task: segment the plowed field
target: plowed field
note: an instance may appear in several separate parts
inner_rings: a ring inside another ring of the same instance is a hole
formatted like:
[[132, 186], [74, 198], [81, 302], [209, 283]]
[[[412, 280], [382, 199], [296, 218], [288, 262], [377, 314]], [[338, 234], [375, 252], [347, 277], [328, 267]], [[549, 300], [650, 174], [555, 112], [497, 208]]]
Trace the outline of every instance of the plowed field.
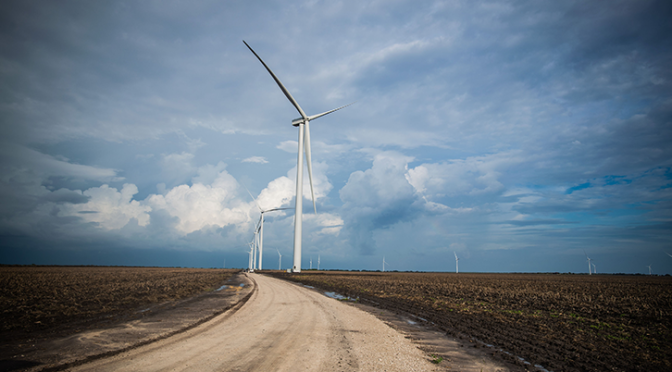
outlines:
[[6, 267], [0, 267], [0, 312], [2, 319], [0, 326], [0, 345], [19, 342], [36, 334], [48, 332], [68, 333], [72, 327], [80, 328], [90, 322], [144, 305], [163, 301], [179, 299], [205, 291], [215, 289], [229, 277], [234, 271], [207, 269], [120, 267]]
[[[374, 303], [378, 306], [410, 313], [432, 322], [449, 334], [464, 339], [466, 344], [491, 350], [493, 356], [515, 362], [526, 368], [538, 365], [553, 371], [672, 371], [672, 278], [649, 276], [512, 274], [395, 273], [304, 272], [300, 274], [275, 274], [281, 277]], [[523, 364], [518, 357], [525, 359], [529, 364]]]

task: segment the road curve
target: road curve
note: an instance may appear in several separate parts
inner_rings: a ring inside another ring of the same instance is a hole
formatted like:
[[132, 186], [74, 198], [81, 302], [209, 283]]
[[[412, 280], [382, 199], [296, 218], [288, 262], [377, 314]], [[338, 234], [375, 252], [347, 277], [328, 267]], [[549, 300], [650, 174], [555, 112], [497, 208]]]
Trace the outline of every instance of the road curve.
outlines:
[[184, 333], [108, 358], [98, 360], [76, 367], [72, 371], [302, 371], [433, 371], [443, 369], [430, 363], [428, 358], [407, 339], [372, 315], [298, 285], [263, 275], [247, 274], [258, 286], [249, 301], [236, 312], [228, 312]]

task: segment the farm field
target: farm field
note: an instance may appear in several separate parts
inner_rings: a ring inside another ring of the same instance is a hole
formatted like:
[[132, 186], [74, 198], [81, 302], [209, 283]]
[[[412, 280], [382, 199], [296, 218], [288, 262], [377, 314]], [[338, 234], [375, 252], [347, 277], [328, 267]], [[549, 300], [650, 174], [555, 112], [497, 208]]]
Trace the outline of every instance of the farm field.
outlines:
[[94, 322], [144, 305], [183, 298], [215, 288], [239, 270], [175, 268], [116, 267], [23, 267], [1, 266], [0, 271], [0, 312], [2, 316], [2, 322], [0, 326], [0, 345], [15, 343], [38, 334], [53, 333], [68, 334], [72, 329], [85, 327], [88, 322]]
[[464, 340], [466, 345], [488, 349], [494, 357], [523, 364], [517, 357], [552, 371], [672, 371], [672, 278], [649, 276], [518, 274], [326, 272], [305, 271], [299, 274], [274, 273], [277, 276], [372, 303], [380, 307], [407, 312], [432, 322], [449, 334]]

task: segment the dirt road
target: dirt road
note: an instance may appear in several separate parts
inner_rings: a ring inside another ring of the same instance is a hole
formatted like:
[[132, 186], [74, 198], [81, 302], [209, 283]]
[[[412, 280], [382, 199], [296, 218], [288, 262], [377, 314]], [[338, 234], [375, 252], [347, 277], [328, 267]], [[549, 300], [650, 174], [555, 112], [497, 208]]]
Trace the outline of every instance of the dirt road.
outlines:
[[256, 284], [257, 289], [248, 302], [236, 312], [228, 312], [184, 333], [112, 357], [75, 367], [73, 371], [298, 371], [440, 371], [444, 369], [431, 363], [430, 359], [401, 334], [390, 328], [374, 316], [300, 286], [262, 275], [248, 274]]

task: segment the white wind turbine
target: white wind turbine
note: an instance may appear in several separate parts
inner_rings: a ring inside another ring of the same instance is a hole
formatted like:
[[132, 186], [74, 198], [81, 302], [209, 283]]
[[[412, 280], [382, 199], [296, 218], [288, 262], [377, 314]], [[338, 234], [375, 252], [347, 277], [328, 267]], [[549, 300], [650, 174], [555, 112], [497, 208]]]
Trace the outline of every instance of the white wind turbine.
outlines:
[[651, 264], [647, 266], [649, 270], [649, 275], [653, 275], [652, 274]]
[[310, 270], [312, 270], [312, 255], [310, 258]]
[[263, 241], [264, 213], [275, 211], [291, 209], [292, 208], [274, 208], [266, 210], [263, 210], [257, 202], [253, 195], [246, 189], [248, 193], [252, 198], [260, 212], [260, 217], [259, 221], [257, 225], [257, 230], [259, 234], [258, 239], [258, 250], [259, 252], [258, 269], [262, 270], [263, 246]]
[[592, 275], [591, 264], [591, 258], [588, 257], [586, 252], [585, 251], [584, 249], [584, 255], [585, 253], [588, 262], [589, 274], [590, 275]]
[[248, 260], [248, 271], [253, 271], [253, 258], [252, 260], [253, 255], [253, 251], [254, 249], [253, 244], [252, 242], [248, 243], [248, 244], [250, 248]]
[[276, 250], [279, 256], [279, 266], [278, 270], [281, 270], [281, 266], [282, 256], [279, 250], [276, 247]]
[[243, 41], [248, 48], [258, 59], [266, 69], [279, 87], [288, 99], [301, 115], [301, 117], [292, 121], [292, 125], [299, 128], [296, 188], [294, 242], [293, 272], [301, 272], [302, 242], [302, 217], [303, 185], [303, 152], [305, 146], [305, 152], [313, 205], [316, 214], [316, 208], [312, 175], [311, 152], [310, 141], [309, 122], [348, 106], [343, 106], [317, 115], [307, 116], [297, 102], [272, 71], [249, 45]]
[[382, 263], [382, 272], [385, 272], [385, 265], [388, 264], [388, 265], [390, 264], [386, 262], [385, 257], [384, 255]]
[[593, 273], [597, 274], [596, 267], [597, 266], [593, 263], [592, 262]]
[[259, 226], [255, 227], [253, 243], [254, 248], [253, 253], [253, 269], [258, 269], [257, 265], [258, 249], [258, 240]]
[[320, 268], [320, 255], [318, 255], [317, 265], [317, 269], [319, 272]]
[[459, 259], [455, 251], [454, 253], [455, 257], [456, 269], [456, 274], [459, 273], [458, 263]]

